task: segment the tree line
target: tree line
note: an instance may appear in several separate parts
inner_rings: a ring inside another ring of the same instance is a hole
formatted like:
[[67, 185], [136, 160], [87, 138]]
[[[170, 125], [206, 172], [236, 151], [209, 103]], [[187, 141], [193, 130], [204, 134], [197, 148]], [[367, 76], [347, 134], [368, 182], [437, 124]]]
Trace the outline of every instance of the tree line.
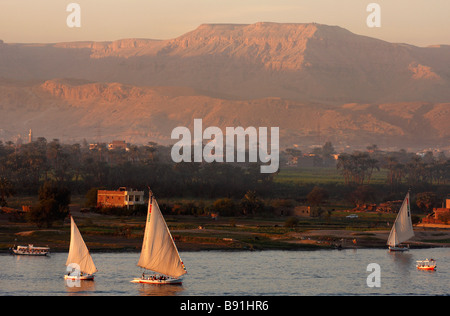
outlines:
[[344, 179], [346, 184], [355, 184], [359, 185], [370, 184], [374, 172], [384, 167], [388, 172], [386, 183], [394, 189], [403, 184], [413, 187], [428, 185], [446, 185], [450, 184], [450, 160], [442, 153], [436, 158], [430, 150], [421, 156], [414, 153], [408, 153], [404, 150], [386, 153], [376, 150], [371, 153], [358, 151], [351, 154], [341, 154], [338, 159], [337, 167]]
[[[253, 215], [272, 212], [274, 208], [265, 201], [272, 199], [276, 208], [283, 207], [284, 202], [322, 206], [325, 200], [341, 201], [345, 200], [356, 205], [374, 201], [399, 199], [409, 188], [418, 194], [420, 209], [434, 205], [448, 192], [450, 182], [450, 160], [441, 154], [436, 157], [430, 151], [421, 156], [401, 150], [397, 152], [383, 152], [374, 145], [368, 147], [366, 151], [340, 154], [336, 166], [343, 178], [344, 184], [332, 183], [318, 186], [314, 183], [282, 183], [274, 181], [274, 174], [261, 174], [259, 163], [234, 164], [230, 163], [172, 163], [170, 156], [170, 148], [153, 143], [142, 145], [129, 145], [127, 149], [108, 149], [106, 144], [98, 144], [92, 148], [85, 141], [80, 144], [65, 144], [56, 139], [47, 141], [44, 137], [28, 144], [0, 143], [0, 206], [5, 206], [10, 195], [39, 195], [40, 199], [36, 209], [43, 213], [65, 214], [67, 198], [65, 194], [85, 195], [93, 188], [117, 189], [124, 186], [142, 190], [150, 186], [159, 198], [181, 197], [202, 200], [215, 200], [211, 205], [185, 204], [167, 206], [167, 211], [176, 214], [200, 214], [206, 211], [220, 210], [221, 214], [236, 215]], [[329, 159], [337, 152], [329, 142], [322, 147], [314, 150], [314, 154], [322, 161]], [[383, 168], [386, 175], [385, 183], [373, 184], [373, 176]], [[302, 155], [299, 150], [285, 150], [284, 155]], [[51, 187], [65, 188], [66, 193], [52, 193]], [[46, 220], [37, 218], [42, 223]], [[48, 193], [41, 194], [42, 190]]]
[[261, 174], [258, 163], [237, 164], [227, 163], [173, 163], [170, 158], [170, 148], [153, 143], [145, 145], [129, 145], [127, 149], [115, 149], [109, 150], [105, 144], [99, 144], [91, 149], [86, 141], [81, 144], [63, 144], [57, 139], [49, 141], [42, 137], [30, 143], [17, 145], [11, 142], [0, 142], [0, 202], [4, 205], [8, 197], [13, 194], [22, 195], [35, 195], [46, 181], [53, 181], [66, 187], [74, 194], [85, 195], [91, 188], [100, 187], [115, 189], [124, 186], [137, 189], [152, 187], [160, 197], [202, 197], [206, 198], [227, 197], [241, 197], [249, 190], [255, 190], [261, 193], [268, 192], [273, 182], [273, 174]]
[[[418, 210], [428, 212], [442, 204], [442, 200], [450, 194], [450, 160], [442, 151], [436, 155], [430, 151], [417, 154], [402, 149], [398, 151], [382, 151], [373, 143], [364, 150], [355, 151], [351, 153], [339, 153], [335, 162], [335, 167], [342, 177], [343, 185], [333, 183], [320, 185], [321, 189], [326, 190], [332, 200], [344, 200], [358, 207], [367, 203], [377, 203], [400, 199], [410, 189], [418, 203], [413, 206]], [[287, 157], [294, 158], [305, 156], [314, 156], [314, 165], [321, 166], [323, 161], [330, 160], [332, 155], [338, 154], [332, 144], [328, 142], [322, 147], [314, 148], [311, 153], [305, 154], [294, 148], [287, 148], [284, 153]], [[302, 195], [306, 196], [311, 187], [304, 188]], [[379, 172], [384, 172], [380, 178]], [[373, 181], [376, 175], [377, 183]], [[384, 181], [379, 180], [384, 177]]]

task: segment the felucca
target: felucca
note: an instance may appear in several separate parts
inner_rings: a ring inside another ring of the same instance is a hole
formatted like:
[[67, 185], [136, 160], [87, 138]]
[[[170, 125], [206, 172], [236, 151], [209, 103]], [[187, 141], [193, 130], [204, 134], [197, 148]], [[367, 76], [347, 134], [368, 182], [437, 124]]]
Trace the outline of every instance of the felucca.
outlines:
[[175, 244], [156, 200], [150, 190], [150, 195], [148, 207], [148, 211], [141, 254], [137, 265], [145, 269], [158, 273], [159, 275], [153, 274], [146, 276], [144, 272], [141, 278], [136, 278], [131, 282], [135, 283], [152, 284], [181, 284], [183, 279], [179, 278], [187, 272], [178, 252], [177, 248]]
[[390, 251], [405, 251], [409, 250], [409, 247], [400, 246], [400, 244], [414, 237], [414, 232], [411, 218], [410, 203], [410, 193], [408, 192], [402, 205], [400, 209], [394, 224], [391, 230], [387, 243]]
[[69, 252], [68, 257], [66, 262], [66, 266], [72, 268], [70, 272], [64, 276], [65, 279], [74, 280], [94, 280], [94, 273], [98, 271], [94, 263], [87, 247], [83, 239], [79, 230], [74, 221], [73, 217], [71, 217], [71, 236]]

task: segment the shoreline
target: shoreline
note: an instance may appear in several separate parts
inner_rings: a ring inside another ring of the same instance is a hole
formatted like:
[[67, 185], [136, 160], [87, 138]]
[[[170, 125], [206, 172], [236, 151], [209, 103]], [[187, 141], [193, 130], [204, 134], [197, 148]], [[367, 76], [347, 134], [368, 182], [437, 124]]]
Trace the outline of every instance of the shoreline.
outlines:
[[[225, 238], [214, 237], [215, 230], [204, 229], [200, 232], [193, 230], [185, 230], [191, 233], [196, 232], [197, 237], [180, 237], [180, 231], [173, 231], [178, 250], [184, 252], [221, 251], [225, 252], [270, 251], [278, 250], [287, 251], [343, 250], [354, 249], [388, 249], [386, 242], [389, 231], [376, 231], [334, 230], [313, 230], [301, 232], [294, 232], [279, 236], [268, 238], [255, 233], [245, 239]], [[97, 241], [88, 234], [88, 239], [87, 243], [90, 253], [140, 253], [142, 242], [140, 238], [123, 238], [115, 236], [102, 237], [102, 242]], [[440, 248], [450, 248], [450, 231], [437, 229], [430, 231], [417, 230], [415, 239], [407, 243], [411, 249]], [[68, 252], [69, 248], [68, 240], [64, 242], [49, 239], [40, 241], [27, 238], [7, 246], [3, 242], [0, 253], [10, 253], [9, 249], [15, 245], [22, 245], [33, 244], [37, 246], [49, 246], [51, 253], [63, 253]], [[26, 236], [30, 237], [41, 232], [47, 232], [47, 230], [27, 232]], [[431, 242], [430, 238], [436, 238], [441, 237], [441, 243], [437, 238]], [[55, 229], [55, 234], [59, 236], [62, 234]]]
[[[178, 248], [180, 253], [187, 252], [212, 252], [210, 251], [219, 252], [254, 252], [277, 251], [300, 251], [298, 252], [307, 251], [334, 251], [353, 250], [357, 250], [376, 249], [381, 250], [385, 249], [387, 251], [389, 250], [387, 246], [385, 247], [375, 246], [373, 247], [349, 247], [345, 248], [327, 247], [311, 247], [307, 248], [297, 247], [281, 249], [270, 248], [262, 249], [216, 249], [212, 248], [198, 249], [186, 249]], [[99, 248], [101, 249], [94, 249], [90, 250], [90, 253], [134, 253], [139, 254], [141, 250], [131, 249]], [[427, 245], [419, 246], [415, 245], [411, 246], [411, 244], [409, 250], [423, 249], [450, 248], [450, 246], [434, 245]], [[50, 249], [50, 257], [52, 253], [68, 253], [68, 249], [66, 250], [60, 249], [54, 250]], [[8, 254], [12, 255], [9, 250], [1, 249], [0, 254]]]
[[[386, 244], [391, 228], [383, 221], [362, 218], [356, 222], [338, 218], [332, 220], [304, 219], [298, 226], [288, 227], [284, 225], [286, 218], [229, 218], [223, 217], [217, 220], [203, 217], [183, 216], [168, 216], [167, 221], [173, 238], [180, 252], [223, 251], [267, 251], [276, 250], [297, 251], [353, 249], [388, 249]], [[146, 217], [127, 217], [109, 216], [91, 213], [74, 212], [77, 223], [90, 252], [141, 252]], [[6, 217], [0, 217], [0, 253], [9, 253], [9, 249], [15, 245], [49, 246], [52, 252], [68, 252], [70, 239], [70, 226], [68, 221], [56, 223], [53, 228], [39, 229], [32, 224], [9, 222]], [[435, 227], [427, 225], [415, 225], [414, 230], [416, 236], [407, 243], [412, 248], [450, 248], [450, 226], [442, 227]]]

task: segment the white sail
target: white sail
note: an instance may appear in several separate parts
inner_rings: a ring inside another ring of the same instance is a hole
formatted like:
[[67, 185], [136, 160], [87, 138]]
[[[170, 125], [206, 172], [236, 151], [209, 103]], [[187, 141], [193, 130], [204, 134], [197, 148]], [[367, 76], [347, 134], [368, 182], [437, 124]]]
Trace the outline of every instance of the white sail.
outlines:
[[394, 247], [414, 237], [414, 233], [412, 224], [410, 206], [410, 197], [409, 193], [408, 193], [400, 209], [395, 222], [393, 226], [387, 242], [388, 245]]
[[175, 278], [177, 278], [186, 273], [183, 262], [182, 262], [166, 223], [160, 210], [155, 198], [151, 196], [149, 202], [147, 219], [142, 248], [138, 266], [159, 273]]
[[82, 237], [80, 232], [71, 216], [71, 234], [70, 247], [68, 257], [66, 262], [66, 266], [72, 264], [76, 264], [80, 267], [80, 271], [86, 274], [92, 274], [98, 271], [94, 263], [87, 247]]

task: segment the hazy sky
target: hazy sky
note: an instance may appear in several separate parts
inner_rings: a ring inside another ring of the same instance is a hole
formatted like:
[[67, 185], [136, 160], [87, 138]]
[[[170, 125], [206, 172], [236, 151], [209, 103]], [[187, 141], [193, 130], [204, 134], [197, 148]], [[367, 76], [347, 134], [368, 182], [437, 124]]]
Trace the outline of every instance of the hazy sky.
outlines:
[[[81, 40], [108, 41], [126, 38], [139, 38], [168, 39], [176, 37], [194, 29], [204, 23], [240, 23], [273, 22], [305, 23], [312, 22], [331, 25], [338, 25], [358, 34], [374, 37], [392, 42], [400, 42], [423, 46], [438, 44], [450, 44], [450, 0], [267, 0], [0, 0], [0, 39], [10, 43], [83, 41]], [[81, 28], [69, 28], [66, 23], [67, 16], [66, 7], [71, 1], [81, 5]], [[367, 4], [377, 2], [381, 7], [381, 28], [369, 28], [365, 22], [370, 13], [366, 11]]]

